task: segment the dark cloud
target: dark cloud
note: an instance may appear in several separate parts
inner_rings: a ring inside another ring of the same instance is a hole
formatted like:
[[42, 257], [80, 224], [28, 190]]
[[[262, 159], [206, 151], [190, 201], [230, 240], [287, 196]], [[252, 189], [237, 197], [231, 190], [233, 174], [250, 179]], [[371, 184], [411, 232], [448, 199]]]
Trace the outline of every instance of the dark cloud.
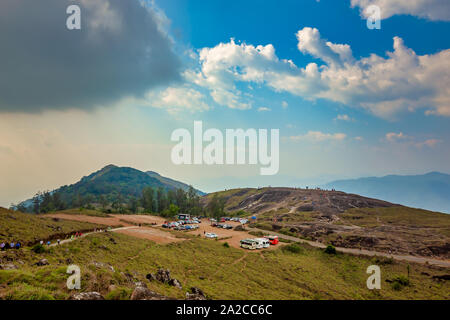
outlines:
[[[88, 109], [113, 102], [125, 96], [139, 96], [152, 87], [164, 85], [178, 79], [180, 62], [172, 50], [170, 38], [158, 27], [161, 19], [152, 9], [146, 8], [137, 0], [81, 0], [77, 1], [61, 0], [0, 0], [0, 111], [34, 112], [46, 109], [56, 109], [79, 108]], [[66, 25], [66, 8], [73, 3], [81, 7], [81, 30], [67, 30]]]

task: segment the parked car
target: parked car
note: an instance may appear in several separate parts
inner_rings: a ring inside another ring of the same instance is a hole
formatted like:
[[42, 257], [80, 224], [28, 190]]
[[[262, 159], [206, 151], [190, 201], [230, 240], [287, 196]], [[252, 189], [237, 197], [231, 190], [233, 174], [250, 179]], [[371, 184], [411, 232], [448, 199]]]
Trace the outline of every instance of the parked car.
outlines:
[[265, 236], [266, 239], [268, 239], [271, 245], [275, 245], [279, 243], [279, 239], [278, 236], [268, 235], [270, 236]]
[[222, 227], [224, 229], [231, 229], [234, 227], [232, 226], [227, 224], [223, 224]]
[[247, 219], [241, 219], [243, 218], [239, 219], [239, 221], [241, 224], [245, 224], [249, 222], [248, 221]]
[[205, 236], [207, 238], [218, 238], [218, 235], [214, 233], [206, 233]]
[[168, 223], [165, 223], [161, 225], [163, 226], [161, 227], [166, 228], [170, 228]]

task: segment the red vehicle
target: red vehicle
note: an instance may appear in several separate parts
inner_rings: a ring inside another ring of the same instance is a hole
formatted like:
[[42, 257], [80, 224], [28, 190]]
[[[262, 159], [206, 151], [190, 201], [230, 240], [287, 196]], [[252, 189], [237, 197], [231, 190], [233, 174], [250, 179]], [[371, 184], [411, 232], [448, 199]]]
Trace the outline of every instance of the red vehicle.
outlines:
[[271, 245], [275, 245], [279, 243], [279, 241], [278, 236], [265, 236], [264, 238], [268, 239]]

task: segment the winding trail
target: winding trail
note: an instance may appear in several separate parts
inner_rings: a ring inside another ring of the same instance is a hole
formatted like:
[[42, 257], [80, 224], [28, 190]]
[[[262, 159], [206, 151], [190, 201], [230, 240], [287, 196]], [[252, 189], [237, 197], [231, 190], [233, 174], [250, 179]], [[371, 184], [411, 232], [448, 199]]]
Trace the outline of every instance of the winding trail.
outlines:
[[[388, 258], [392, 258], [399, 261], [405, 261], [423, 264], [429, 263], [428, 264], [437, 266], [441, 267], [450, 268], [450, 261], [446, 260], [441, 260], [423, 257], [412, 256], [408, 255], [404, 255], [390, 254], [381, 252], [373, 251], [362, 249], [346, 248], [340, 247], [336, 247], [336, 250], [340, 252], [357, 255], [376, 256], [383, 256]], [[305, 243], [317, 248], [327, 248], [324, 244], [319, 242], [302, 239], [296, 237], [290, 236], [275, 232], [256, 228], [248, 228], [252, 230], [271, 234], [276, 235], [280, 238], [286, 239], [295, 242], [301, 243]]]
[[[78, 239], [83, 238], [89, 235], [94, 234], [100, 233], [104, 233], [106, 231], [98, 231], [96, 232], [91, 232], [83, 234], [82, 236], [66, 239], [60, 241], [60, 245], [74, 241]], [[136, 226], [130, 226], [128, 227], [122, 227], [108, 230], [107, 232], [114, 232], [114, 231], [130, 229], [137, 228]], [[55, 246], [59, 245], [58, 244], [57, 242], [50, 244], [50, 247]]]

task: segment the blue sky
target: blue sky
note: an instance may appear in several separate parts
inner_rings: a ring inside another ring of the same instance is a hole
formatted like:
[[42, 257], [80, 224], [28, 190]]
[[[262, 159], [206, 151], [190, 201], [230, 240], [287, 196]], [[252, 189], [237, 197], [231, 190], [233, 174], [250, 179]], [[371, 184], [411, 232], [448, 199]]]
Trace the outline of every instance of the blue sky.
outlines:
[[[450, 3], [438, 0], [328, 0], [246, 1], [162, 0], [146, 1], [146, 8], [137, 1], [97, 0], [44, 0], [46, 7], [32, 0], [25, 0], [26, 10], [10, 0], [0, 2], [0, 35], [9, 49], [0, 51], [0, 60], [9, 61], [0, 78], [0, 161], [4, 164], [0, 170], [0, 206], [21, 200], [40, 190], [57, 188], [110, 163], [158, 172], [190, 183], [207, 192], [234, 187], [269, 185], [300, 186], [324, 183], [334, 179], [393, 174], [417, 174], [433, 171], [450, 172]], [[205, 128], [259, 128], [280, 130], [280, 172], [277, 176], [260, 177], [259, 166], [175, 166], [170, 162], [171, 132], [178, 128], [192, 129], [194, 120], [202, 120]], [[65, 28], [65, 6], [70, 2], [79, 3], [82, 15], [82, 30], [69, 33]], [[365, 9], [370, 4], [379, 5], [382, 13], [381, 30], [369, 30], [366, 25]]]

